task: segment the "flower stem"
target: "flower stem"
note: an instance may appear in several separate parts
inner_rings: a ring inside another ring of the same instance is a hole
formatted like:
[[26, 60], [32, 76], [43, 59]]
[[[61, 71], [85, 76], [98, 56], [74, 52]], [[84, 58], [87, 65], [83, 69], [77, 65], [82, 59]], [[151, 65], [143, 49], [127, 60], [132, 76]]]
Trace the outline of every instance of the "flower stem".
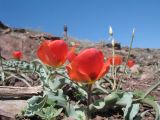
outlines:
[[89, 120], [91, 118], [91, 114], [90, 111], [89, 106], [91, 102], [91, 96], [92, 84], [88, 84], [88, 97], [87, 110], [87, 120]]
[[132, 36], [131, 43], [130, 42], [129, 54], [128, 52], [127, 58], [125, 62], [124, 70], [123, 71], [123, 76], [124, 74], [126, 69], [127, 63], [129, 59], [131, 51], [134, 38], [133, 34]]
[[[122, 77], [123, 79], [124, 76], [127, 64], [128, 61], [130, 56], [131, 51], [134, 38], [134, 34], [132, 34], [132, 36], [130, 44], [129, 50], [125, 63], [123, 72]], [[121, 87], [122, 81], [122, 79], [119, 79], [117, 90]]]
[[150, 92], [151, 92], [155, 89], [160, 85], [160, 80], [157, 82], [148, 89], [142, 97], [143, 100]]
[[113, 84], [113, 91], [116, 87], [116, 83], [115, 76], [115, 57], [114, 59], [115, 53], [115, 44], [113, 39], [112, 48], [112, 59], [113, 57], [112, 62], [113, 63], [112, 70], [112, 75], [114, 83], [113, 81], [114, 86]]
[[117, 86], [117, 76], [116, 78], [117, 74], [117, 69], [118, 68], [114, 67], [114, 80], [113, 78], [114, 82], [113, 90], [115, 90]]
[[0, 52], [0, 62], [2, 70], [3, 71], [4, 71], [3, 68], [2, 58], [1, 51]]

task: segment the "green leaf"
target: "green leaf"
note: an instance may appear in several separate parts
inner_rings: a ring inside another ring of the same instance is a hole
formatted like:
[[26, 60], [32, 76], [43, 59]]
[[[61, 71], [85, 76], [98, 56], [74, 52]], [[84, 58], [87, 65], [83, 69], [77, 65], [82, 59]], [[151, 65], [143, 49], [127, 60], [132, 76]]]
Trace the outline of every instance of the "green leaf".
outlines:
[[42, 63], [39, 59], [38, 59], [37, 59], [32, 62], [36, 62], [40, 64], [40, 66], [41, 64], [43, 68], [46, 72], [47, 74], [49, 71], [46, 65]]
[[131, 108], [129, 109], [131, 109], [130, 112], [129, 116], [129, 120], [133, 120], [139, 111], [139, 104], [133, 104]]
[[57, 103], [57, 105], [64, 107], [66, 107], [67, 103], [67, 101], [63, 94], [63, 90], [62, 89], [58, 89], [57, 92], [58, 93], [54, 93], [49, 91], [45, 91], [45, 94], [49, 95], [48, 96], [47, 104], [48, 103], [49, 104], [53, 104], [51, 103], [56, 101]]
[[160, 107], [158, 103], [157, 102], [147, 98], [146, 98], [142, 100], [141, 101], [141, 102], [149, 105], [152, 107], [153, 107], [153, 108], [155, 111], [155, 120], [160, 120]]
[[66, 111], [69, 117], [71, 117], [77, 120], [85, 120], [86, 118], [84, 110], [75, 105], [74, 107], [72, 104], [68, 103], [67, 102]]
[[105, 104], [104, 100], [97, 100], [93, 103], [95, 104], [90, 104], [90, 106], [89, 106], [92, 111], [94, 110], [92, 109], [102, 109], [105, 105]]
[[54, 117], [56, 117], [62, 112], [63, 108], [61, 108], [55, 111], [54, 112], [53, 118]]
[[28, 100], [28, 104], [25, 111], [24, 112], [24, 116], [29, 116], [27, 117], [34, 116], [36, 112], [41, 110], [45, 104], [47, 100], [48, 96], [47, 98], [47, 95], [46, 95], [42, 97], [40, 96], [34, 96], [30, 99]]
[[130, 92], [125, 92], [121, 98], [122, 99], [119, 99], [116, 103], [116, 104], [124, 106], [127, 106], [125, 108], [123, 117], [127, 120], [131, 120], [129, 119], [130, 113], [130, 109], [132, 106], [132, 102], [133, 94]]
[[97, 109], [101, 109], [108, 105], [112, 105], [116, 103], [120, 98], [121, 95], [115, 92], [112, 92], [112, 93], [104, 97], [104, 99], [97, 100], [92, 104], [90, 104], [89, 108], [90, 106], [90, 110], [95, 111]]
[[56, 119], [57, 116], [62, 112], [63, 108], [58, 109], [54, 108], [54, 105], [51, 105], [51, 106], [43, 108], [41, 111], [37, 111], [36, 114], [37, 115], [41, 117], [42, 119], [47, 120], [51, 120]]
[[101, 91], [104, 93], [108, 93], [108, 91], [100, 85], [102, 83], [100, 81], [96, 81], [95, 83], [96, 87], [96, 91], [100, 90]]
[[[145, 92], [140, 90], [135, 90], [133, 93], [134, 97], [136, 98], [140, 98], [145, 95]], [[145, 97], [151, 100], [156, 100], [156, 98], [154, 96], [148, 95]]]
[[65, 78], [59, 77], [55, 77], [57, 78], [51, 78], [48, 82], [49, 86], [52, 90], [56, 90], [62, 87], [65, 83], [64, 84]]
[[1, 70], [1, 80], [4, 81], [5, 81], [5, 75], [3, 70]]

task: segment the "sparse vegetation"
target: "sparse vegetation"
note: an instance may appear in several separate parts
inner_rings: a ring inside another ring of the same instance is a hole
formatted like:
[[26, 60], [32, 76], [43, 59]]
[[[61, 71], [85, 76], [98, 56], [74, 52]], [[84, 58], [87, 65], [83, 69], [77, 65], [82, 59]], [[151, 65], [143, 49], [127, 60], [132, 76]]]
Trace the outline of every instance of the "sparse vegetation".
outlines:
[[[66, 41], [60, 40], [47, 41], [43, 39], [39, 41], [40, 37], [36, 38], [36, 34], [23, 33], [26, 39], [22, 46], [21, 41], [20, 43], [21, 37], [15, 38], [10, 37], [10, 33], [1, 32], [0, 41], [2, 45], [6, 44], [6, 39], [14, 40], [10, 45], [0, 46], [2, 49], [0, 52], [0, 81], [2, 86], [9, 86], [28, 87], [41, 86], [42, 91], [33, 96], [23, 96], [19, 95], [18, 98], [16, 92], [10, 99], [22, 99], [27, 100], [27, 103], [21, 114], [15, 117], [19, 120], [23, 119], [38, 120], [60, 120], [64, 119], [86, 120], [92, 119], [97, 120], [101, 119], [134, 120], [152, 119], [159, 120], [160, 118], [160, 108], [159, 104], [160, 96], [159, 92], [155, 91], [159, 84], [159, 63], [158, 59], [160, 58], [158, 50], [150, 50], [149, 48], [150, 54], [147, 49], [131, 49], [134, 36], [134, 31], [133, 33], [130, 48], [126, 47], [126, 48], [123, 47], [117, 50], [115, 47], [115, 43], [111, 27], [109, 33], [112, 41], [111, 46], [108, 46], [104, 43], [98, 44], [89, 44], [85, 42], [67, 39]], [[8, 99], [8, 96], [4, 93], [0, 96], [4, 99]], [[19, 51], [13, 52], [13, 57], [11, 52], [17, 50], [19, 47]], [[15, 44], [15, 40], [17, 42], [16, 47], [11, 45]], [[34, 59], [36, 55], [39, 59]], [[1, 31], [5, 30], [3, 27]], [[155, 53], [154, 55], [150, 53]]]

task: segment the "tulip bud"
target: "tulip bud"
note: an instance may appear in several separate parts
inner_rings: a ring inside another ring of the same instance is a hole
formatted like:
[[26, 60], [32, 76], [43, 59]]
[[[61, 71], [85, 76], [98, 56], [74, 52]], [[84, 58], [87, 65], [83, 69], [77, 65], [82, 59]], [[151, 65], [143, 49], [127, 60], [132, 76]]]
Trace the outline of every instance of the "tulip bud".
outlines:
[[113, 36], [113, 31], [111, 25], [109, 28], [109, 35], [112, 36]]
[[135, 33], [135, 28], [133, 28], [132, 35], [133, 38]]
[[22, 52], [17, 50], [18, 51], [13, 51], [12, 54], [13, 58], [18, 59], [16, 60], [20, 60], [22, 57]]
[[116, 40], [112, 39], [112, 47], [116, 46], [115, 45], [115, 41]]

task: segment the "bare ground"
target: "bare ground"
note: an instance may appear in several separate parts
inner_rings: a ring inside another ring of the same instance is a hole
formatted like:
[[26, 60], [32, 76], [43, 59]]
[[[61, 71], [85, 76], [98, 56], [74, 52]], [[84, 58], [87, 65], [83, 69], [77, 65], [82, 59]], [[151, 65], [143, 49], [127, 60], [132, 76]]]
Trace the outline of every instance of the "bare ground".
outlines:
[[[152, 85], [159, 81], [160, 73], [160, 49], [140, 48], [133, 48], [131, 52], [131, 58], [135, 60], [136, 61], [136, 65], [131, 69], [132, 73], [130, 77], [126, 78], [126, 80], [123, 84], [124, 89], [129, 90], [127, 91], [140, 90], [145, 91]], [[13, 50], [21, 50], [23, 53], [23, 59], [29, 61], [27, 60], [32, 60], [36, 58], [36, 51], [38, 47], [40, 40], [47, 39], [60, 39], [60, 37], [58, 37], [45, 33], [41, 32], [37, 32], [29, 30], [19, 29], [5, 28], [0, 25], [0, 47], [2, 51], [2, 56], [7, 59], [9, 59], [13, 57], [11, 55]], [[85, 43], [80, 41], [81, 46], [80, 50], [81, 49], [88, 47], [95, 47], [101, 49], [103, 48], [103, 52], [104, 52], [106, 57], [112, 53], [112, 49], [104, 45], [103, 47], [99, 44], [95, 44]], [[95, 120], [111, 120], [113, 119], [118, 120], [122, 117], [118, 114], [120, 113], [115, 113], [115, 116], [107, 118], [103, 118], [102, 116], [95, 116]], [[128, 53], [129, 48], [127, 47], [122, 47], [122, 49], [118, 50], [116, 50], [116, 54], [120, 54], [124, 56], [126, 56]], [[150, 94], [154, 96], [155, 96], [158, 102], [160, 102], [160, 87], [159, 87]], [[24, 83], [19, 83], [19, 81], [13, 80], [15, 81], [10, 81], [6, 82], [6, 85], [19, 86], [26, 86], [22, 84]], [[150, 115], [151, 116], [145, 119], [146, 120], [151, 120], [154, 118]], [[32, 85], [38, 85], [37, 81]]]

